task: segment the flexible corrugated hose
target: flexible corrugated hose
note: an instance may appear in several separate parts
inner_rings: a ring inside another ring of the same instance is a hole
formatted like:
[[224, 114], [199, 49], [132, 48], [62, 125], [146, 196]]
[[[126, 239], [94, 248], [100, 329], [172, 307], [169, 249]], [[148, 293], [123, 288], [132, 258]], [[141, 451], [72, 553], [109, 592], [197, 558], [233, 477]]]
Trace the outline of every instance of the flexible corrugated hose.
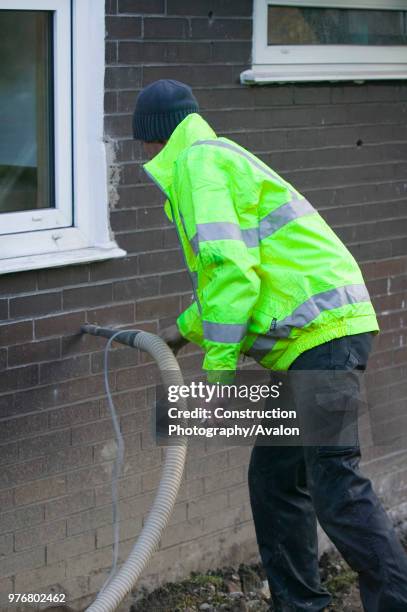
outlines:
[[[154, 501], [142, 530], [127, 559], [113, 577], [104, 586], [93, 603], [87, 608], [87, 612], [113, 612], [133, 588], [158, 546], [162, 534], [167, 524], [173, 509], [181, 482], [185, 463], [187, 448], [187, 439], [182, 437], [177, 445], [167, 447], [161, 478]], [[135, 333], [131, 343], [134, 347], [147, 352], [156, 362], [160, 370], [162, 380], [164, 387], [183, 384], [183, 377], [177, 361], [171, 350], [163, 340], [154, 334], [134, 329]], [[99, 335], [97, 326], [84, 326], [83, 331]], [[125, 330], [110, 334], [110, 342], [115, 335], [128, 333]], [[180, 400], [179, 405], [180, 410], [185, 407], [181, 404], [186, 400]], [[118, 444], [118, 455], [120, 450], [120, 444]]]

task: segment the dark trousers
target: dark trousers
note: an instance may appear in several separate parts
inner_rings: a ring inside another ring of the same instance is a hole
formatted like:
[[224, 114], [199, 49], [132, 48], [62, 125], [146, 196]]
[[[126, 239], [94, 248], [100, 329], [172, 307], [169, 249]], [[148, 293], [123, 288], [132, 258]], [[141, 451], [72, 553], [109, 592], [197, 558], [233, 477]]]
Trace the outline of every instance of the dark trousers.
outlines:
[[[276, 612], [322, 611], [330, 604], [331, 596], [321, 585], [318, 565], [317, 520], [352, 569], [358, 573], [361, 598], [365, 612], [407, 612], [407, 557], [387, 515], [373, 489], [370, 481], [359, 472], [360, 449], [358, 438], [356, 444], [343, 446], [253, 446], [249, 469], [249, 491], [258, 545], [263, 565], [267, 575]], [[372, 334], [364, 333], [336, 339], [304, 352], [292, 365], [290, 369], [305, 370], [334, 369], [365, 369], [371, 346]]]

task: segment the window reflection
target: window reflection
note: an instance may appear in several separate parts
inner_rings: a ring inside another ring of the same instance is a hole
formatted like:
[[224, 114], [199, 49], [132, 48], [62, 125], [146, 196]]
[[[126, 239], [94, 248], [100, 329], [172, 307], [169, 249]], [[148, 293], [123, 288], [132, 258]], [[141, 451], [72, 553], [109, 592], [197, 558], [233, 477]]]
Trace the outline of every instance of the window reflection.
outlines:
[[304, 7], [300, 8], [274, 5], [268, 7], [268, 45], [293, 45], [297, 44], [310, 45], [314, 44], [347, 45], [402, 45], [407, 44], [407, 11], [384, 10], [347, 9]]
[[0, 213], [54, 207], [53, 183], [54, 179], [53, 156], [52, 63], [52, 12], [41, 11], [1, 10], [0, 15]]

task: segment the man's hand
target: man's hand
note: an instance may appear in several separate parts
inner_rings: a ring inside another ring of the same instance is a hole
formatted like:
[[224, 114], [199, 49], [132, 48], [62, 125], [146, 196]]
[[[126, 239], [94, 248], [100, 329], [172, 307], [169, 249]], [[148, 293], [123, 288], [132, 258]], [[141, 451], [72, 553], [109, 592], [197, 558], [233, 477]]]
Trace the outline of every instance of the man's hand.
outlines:
[[177, 354], [180, 349], [188, 343], [188, 340], [183, 337], [180, 333], [178, 328], [176, 324], [175, 324], [163, 329], [159, 334], [160, 336], [167, 344], [173, 351], [175, 355]]

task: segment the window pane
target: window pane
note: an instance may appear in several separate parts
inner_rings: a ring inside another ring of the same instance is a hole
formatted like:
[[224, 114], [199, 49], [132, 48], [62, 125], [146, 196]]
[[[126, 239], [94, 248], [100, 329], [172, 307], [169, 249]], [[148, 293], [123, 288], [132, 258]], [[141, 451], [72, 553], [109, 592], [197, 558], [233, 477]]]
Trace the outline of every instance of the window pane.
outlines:
[[407, 43], [407, 11], [384, 10], [348, 9], [306, 7], [302, 8], [268, 5], [268, 45], [322, 44], [339, 45], [403, 45]]
[[54, 207], [53, 187], [53, 156], [52, 69], [52, 11], [39, 11], [1, 10], [0, 16], [0, 212], [9, 212]]

